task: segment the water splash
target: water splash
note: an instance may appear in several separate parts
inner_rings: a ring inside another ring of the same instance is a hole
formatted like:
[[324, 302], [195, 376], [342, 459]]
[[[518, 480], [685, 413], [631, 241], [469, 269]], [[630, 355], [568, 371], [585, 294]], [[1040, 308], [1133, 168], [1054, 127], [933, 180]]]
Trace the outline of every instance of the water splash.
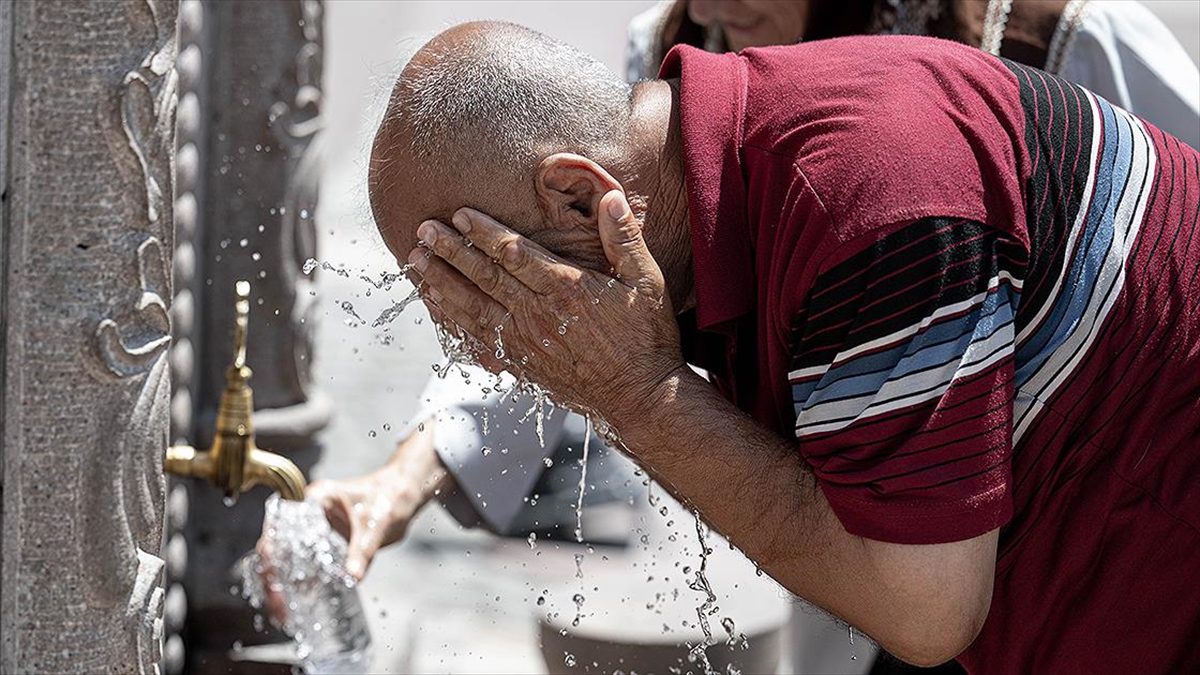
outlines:
[[371, 328], [379, 328], [387, 324], [394, 322], [407, 307], [414, 302], [420, 299], [420, 294], [418, 289], [414, 288], [412, 292], [403, 299], [395, 302], [389, 307], [381, 312], [378, 316], [371, 324]]
[[[341, 301], [339, 304], [340, 308], [350, 317], [359, 323], [356, 325], [362, 325], [366, 323], [364, 319], [357, 314], [353, 304], [349, 301]], [[347, 319], [347, 324], [352, 326], [351, 319]]]
[[585, 596], [581, 593], [576, 593], [572, 599], [576, 607], [576, 614], [572, 623], [573, 627], [578, 627], [582, 616], [582, 607], [585, 601]]
[[749, 642], [747, 636], [743, 633], [737, 632], [734, 620], [730, 617], [724, 617], [721, 622], [723, 628], [726, 632], [728, 636], [727, 645], [730, 649], [735, 649], [739, 648], [744, 650], [749, 648]]
[[343, 278], [350, 278], [354, 276], [369, 284], [377, 290], [389, 291], [397, 281], [405, 278], [408, 271], [412, 270], [412, 265], [406, 263], [396, 273], [380, 271], [378, 280], [366, 274], [353, 274], [343, 265], [339, 265], [325, 261], [320, 261], [310, 257], [305, 262], [302, 267], [303, 274], [310, 275], [318, 268], [335, 274]]
[[306, 275], [310, 275], [318, 268], [334, 273], [343, 278], [348, 278], [352, 275], [342, 266], [338, 266], [328, 262], [319, 261], [314, 258], [308, 258], [303, 265], [302, 272]]
[[700, 663], [706, 675], [712, 675], [716, 673], [709, 660], [706, 651], [714, 642], [709, 617], [716, 613], [716, 597], [706, 576], [708, 557], [714, 551], [707, 545], [707, 532], [699, 513], [694, 513], [697, 536], [700, 544], [700, 563], [693, 580], [687, 584], [691, 590], [705, 594], [705, 599], [697, 609], [697, 615], [704, 638], [689, 650], [689, 660]]
[[[310, 674], [363, 672], [369, 665], [370, 636], [354, 579], [344, 570], [347, 542], [331, 529], [321, 506], [313, 502], [284, 501], [274, 494], [267, 502], [264, 530], [269, 559], [256, 552], [245, 557], [240, 564], [243, 595], [255, 609], [263, 610], [276, 595], [282, 603], [282, 629], [296, 641], [296, 653], [305, 672]], [[270, 588], [264, 583], [264, 575], [270, 570]]]
[[582, 449], [581, 470], [578, 499], [576, 505], [576, 527], [574, 532], [577, 543], [583, 543], [582, 519], [583, 503], [586, 490], [586, 482], [589, 451], [589, 445], [592, 429], [590, 416], [585, 416], [585, 432]]

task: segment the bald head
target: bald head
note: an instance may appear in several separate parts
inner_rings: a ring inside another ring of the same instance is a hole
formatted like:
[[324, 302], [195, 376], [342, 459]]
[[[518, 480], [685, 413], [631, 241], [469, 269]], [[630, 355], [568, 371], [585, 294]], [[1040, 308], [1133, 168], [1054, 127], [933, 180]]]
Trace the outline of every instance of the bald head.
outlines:
[[592, 160], [599, 166], [620, 166], [630, 118], [631, 88], [599, 62], [569, 46], [523, 27], [502, 23], [468, 23], [439, 34], [414, 55], [397, 82], [373, 146], [368, 187], [376, 222], [393, 252], [403, 257], [415, 242], [415, 227], [427, 217], [448, 220], [455, 209], [467, 205], [488, 213], [554, 249], [556, 229], [554, 195], [541, 194], [546, 190], [579, 190], [578, 181], [566, 176], [546, 176], [545, 160], [557, 153], [570, 153]]

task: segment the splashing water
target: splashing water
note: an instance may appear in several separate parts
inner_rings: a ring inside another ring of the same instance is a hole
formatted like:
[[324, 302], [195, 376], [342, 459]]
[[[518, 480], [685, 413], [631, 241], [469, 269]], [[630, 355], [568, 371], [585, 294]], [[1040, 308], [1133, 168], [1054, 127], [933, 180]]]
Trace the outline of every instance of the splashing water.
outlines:
[[345, 319], [347, 324], [353, 327], [367, 323], [357, 313], [353, 304], [349, 301], [341, 301], [339, 304], [340, 307], [350, 318]]
[[708, 557], [712, 552], [707, 543], [706, 529], [698, 513], [695, 513], [696, 532], [701, 547], [700, 552], [701, 560], [693, 580], [687, 584], [691, 590], [705, 594], [705, 600], [696, 610], [699, 623], [704, 635], [704, 639], [696, 644], [689, 652], [689, 660], [700, 663], [706, 675], [712, 675], [716, 672], [709, 661], [706, 651], [714, 642], [713, 636], [708, 617], [716, 613], [716, 597], [706, 576]]
[[317, 260], [313, 258], [308, 258], [305, 262], [302, 268], [302, 272], [306, 275], [310, 275], [319, 267], [320, 269], [332, 272], [343, 278], [348, 278], [352, 275], [344, 267], [334, 265], [331, 263]]
[[585, 596], [581, 593], [576, 593], [572, 600], [576, 607], [576, 614], [572, 624], [574, 627], [578, 627], [582, 616], [582, 607], [585, 601]]
[[321, 506], [315, 503], [285, 501], [274, 495], [267, 502], [264, 529], [269, 548], [268, 559], [256, 552], [244, 557], [240, 565], [243, 595], [255, 609], [263, 610], [269, 598], [262, 574], [269, 569], [271, 574], [271, 591], [278, 594], [284, 605], [283, 630], [295, 640], [297, 655], [305, 672], [313, 675], [364, 672], [369, 665], [370, 636], [354, 580], [344, 570], [347, 547], [346, 541], [331, 530]]
[[502, 333], [504, 327], [503, 322], [495, 326], [495, 333], [496, 337], [495, 342], [495, 351], [494, 355], [497, 360], [503, 361], [506, 355], [505, 349], [503, 344]]
[[539, 447], [545, 448], [544, 424], [545, 416], [543, 409], [545, 401], [545, 391], [539, 388], [535, 397], [535, 405], [537, 409], [535, 429], [539, 443]]
[[731, 617], [724, 617], [721, 622], [723, 628], [726, 632], [728, 636], [727, 645], [730, 649], [740, 648], [744, 650], [749, 648], [749, 644], [748, 639], [744, 633], [737, 633], [734, 621]]
[[[407, 272], [413, 267], [407, 263], [400, 268], [399, 273], [380, 272], [378, 281], [365, 274], [355, 275], [361, 280], [373, 286], [376, 290], [389, 291], [396, 282], [404, 278]], [[336, 265], [327, 261], [319, 261], [314, 258], [308, 258], [302, 266], [302, 273], [309, 276], [318, 268], [331, 272], [343, 278], [349, 278], [354, 275], [342, 265]]]
[[579, 488], [579, 493], [576, 505], [576, 527], [574, 532], [577, 543], [583, 543], [582, 528], [582, 518], [583, 504], [586, 488], [587, 467], [589, 451], [589, 443], [592, 429], [590, 416], [585, 416], [585, 433], [583, 443], [581, 465], [581, 472]]
[[481, 347], [473, 338], [455, 336], [444, 328], [441, 324], [435, 323], [435, 334], [442, 350], [448, 361], [443, 365], [435, 368], [439, 376], [444, 379], [449, 372], [451, 366], [460, 366], [478, 363], [475, 355]]
[[371, 328], [378, 328], [391, 323], [412, 303], [420, 298], [419, 290], [414, 288], [412, 292], [402, 300], [394, 302], [391, 306], [381, 312], [378, 316], [371, 324]]

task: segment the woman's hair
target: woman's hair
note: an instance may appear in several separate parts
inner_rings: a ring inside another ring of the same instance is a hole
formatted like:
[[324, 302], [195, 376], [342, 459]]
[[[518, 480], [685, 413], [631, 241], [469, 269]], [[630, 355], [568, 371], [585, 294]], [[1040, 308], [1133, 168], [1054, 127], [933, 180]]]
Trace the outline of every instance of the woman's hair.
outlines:
[[[813, 40], [868, 33], [876, 17], [878, 0], [810, 0], [808, 28], [803, 40]], [[670, 49], [678, 44], [685, 44], [699, 48], [722, 51], [728, 48], [722, 35], [710, 35], [705, 27], [692, 21], [688, 13], [688, 0], [675, 0], [667, 11], [655, 48], [654, 61], [659, 64]]]

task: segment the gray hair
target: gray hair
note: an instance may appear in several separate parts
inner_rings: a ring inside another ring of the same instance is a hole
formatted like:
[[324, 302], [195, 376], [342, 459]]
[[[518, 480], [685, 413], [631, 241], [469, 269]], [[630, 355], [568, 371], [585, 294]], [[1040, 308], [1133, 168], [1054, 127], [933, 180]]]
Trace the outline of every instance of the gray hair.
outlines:
[[441, 161], [456, 162], [456, 167], [441, 167], [460, 172], [483, 169], [528, 172], [546, 155], [562, 151], [583, 154], [600, 161], [617, 158], [616, 144], [623, 140], [629, 125], [632, 89], [613, 72], [580, 50], [542, 34], [514, 24], [492, 23], [469, 43], [449, 48], [436, 39], [421, 50], [421, 58], [408, 66], [397, 85], [383, 123], [387, 126], [401, 121], [410, 131], [410, 152], [435, 168]]

